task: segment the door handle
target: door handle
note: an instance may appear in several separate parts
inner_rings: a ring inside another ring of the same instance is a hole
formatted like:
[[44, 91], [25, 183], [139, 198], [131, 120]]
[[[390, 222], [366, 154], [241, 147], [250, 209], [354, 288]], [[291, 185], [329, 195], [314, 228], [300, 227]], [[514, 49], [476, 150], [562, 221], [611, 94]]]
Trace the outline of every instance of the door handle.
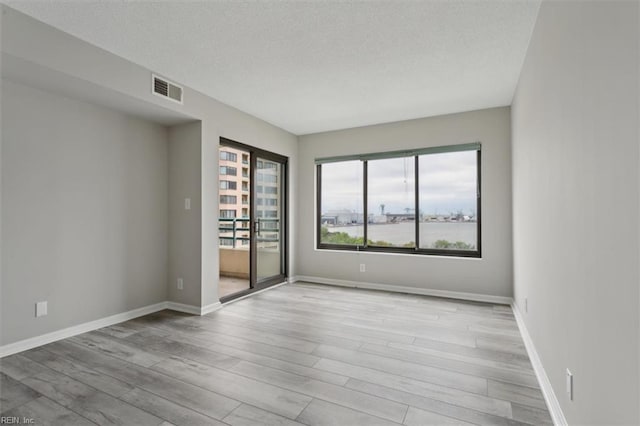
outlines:
[[260, 224], [260, 220], [258, 220], [254, 222], [254, 231], [257, 235], [258, 234], [260, 233], [260, 229], [261, 225]]

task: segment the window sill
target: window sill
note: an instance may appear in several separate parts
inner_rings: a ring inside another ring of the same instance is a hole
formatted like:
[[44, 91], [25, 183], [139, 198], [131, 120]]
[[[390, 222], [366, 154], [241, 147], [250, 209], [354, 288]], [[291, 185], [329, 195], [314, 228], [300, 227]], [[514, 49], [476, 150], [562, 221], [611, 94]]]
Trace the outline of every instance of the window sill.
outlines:
[[328, 246], [315, 246], [314, 251], [320, 252], [345, 253], [349, 253], [362, 254], [360, 253], [383, 255], [390, 255], [428, 257], [432, 257], [446, 259], [459, 259], [482, 260], [482, 255], [481, 251], [471, 252], [449, 251], [450, 252], [428, 250], [416, 251], [400, 249], [395, 250], [383, 248], [365, 248], [355, 249], [351, 247], [341, 247], [332, 245]]

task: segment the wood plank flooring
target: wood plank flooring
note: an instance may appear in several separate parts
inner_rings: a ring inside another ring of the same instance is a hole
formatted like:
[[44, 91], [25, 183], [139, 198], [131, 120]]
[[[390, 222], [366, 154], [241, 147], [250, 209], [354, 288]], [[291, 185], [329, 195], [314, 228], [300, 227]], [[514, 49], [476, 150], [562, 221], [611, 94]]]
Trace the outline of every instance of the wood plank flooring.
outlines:
[[298, 283], [282, 286], [227, 305], [219, 311], [200, 317], [166, 310], [0, 359], [0, 415], [35, 418], [35, 424], [68, 425], [389, 425], [531, 425], [552, 424], [510, 307], [404, 294]]

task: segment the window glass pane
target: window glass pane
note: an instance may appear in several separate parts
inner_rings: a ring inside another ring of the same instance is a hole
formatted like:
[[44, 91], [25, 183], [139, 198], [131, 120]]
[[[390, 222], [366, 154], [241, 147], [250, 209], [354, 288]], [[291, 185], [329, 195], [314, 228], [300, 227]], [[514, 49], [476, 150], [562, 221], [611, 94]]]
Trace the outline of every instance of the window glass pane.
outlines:
[[222, 218], [235, 218], [236, 216], [236, 210], [222, 209], [221, 208], [219, 217]]
[[367, 186], [368, 212], [368, 244], [372, 246], [409, 247], [415, 247], [415, 157], [405, 157], [368, 161], [368, 182]]
[[328, 244], [363, 245], [364, 208], [363, 187], [363, 166], [361, 161], [345, 161], [347, 162], [328, 163], [321, 165], [321, 204], [320, 209], [321, 231], [320, 242]]
[[477, 250], [477, 151], [462, 151], [457, 152], [423, 155], [419, 157], [419, 194], [420, 216], [420, 248], [430, 249], [468, 250], [473, 251]]
[[283, 169], [280, 164], [265, 158], [257, 157], [256, 162], [256, 181], [262, 182], [262, 192], [256, 193], [256, 212], [263, 212], [263, 217], [258, 221], [259, 225], [256, 234], [256, 275], [258, 280], [281, 274], [283, 265], [281, 256], [283, 232], [282, 209], [277, 206], [278, 195], [268, 194], [265, 189], [271, 187], [277, 187], [282, 185]]
[[223, 195], [221, 195], [220, 198], [220, 203], [223, 204], [237, 204], [237, 196]]
[[220, 167], [220, 174], [223, 175], [229, 175], [236, 176], [237, 174], [237, 170], [235, 167], [221, 166]]
[[236, 162], [237, 160], [237, 154], [225, 151], [220, 151], [220, 160], [225, 161], [229, 161]]
[[233, 190], [237, 189], [237, 183], [238, 182], [221, 180], [220, 183], [220, 189], [226, 189]]

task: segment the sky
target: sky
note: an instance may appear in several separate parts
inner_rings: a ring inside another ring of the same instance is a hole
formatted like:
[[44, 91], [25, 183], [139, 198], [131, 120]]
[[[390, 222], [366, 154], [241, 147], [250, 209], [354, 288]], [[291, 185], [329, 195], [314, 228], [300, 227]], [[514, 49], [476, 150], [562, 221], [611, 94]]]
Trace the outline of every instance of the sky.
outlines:
[[[459, 152], [423, 155], [419, 157], [419, 183], [420, 211], [424, 214], [447, 214], [460, 212], [472, 216], [476, 211], [476, 151], [463, 151]], [[400, 213], [413, 212], [415, 208], [414, 191], [415, 162], [414, 157], [368, 160], [368, 210], [370, 214], [380, 214], [383, 203], [385, 213]], [[322, 164], [322, 212], [344, 209], [361, 213], [363, 209], [362, 203], [363, 177], [361, 160]]]

